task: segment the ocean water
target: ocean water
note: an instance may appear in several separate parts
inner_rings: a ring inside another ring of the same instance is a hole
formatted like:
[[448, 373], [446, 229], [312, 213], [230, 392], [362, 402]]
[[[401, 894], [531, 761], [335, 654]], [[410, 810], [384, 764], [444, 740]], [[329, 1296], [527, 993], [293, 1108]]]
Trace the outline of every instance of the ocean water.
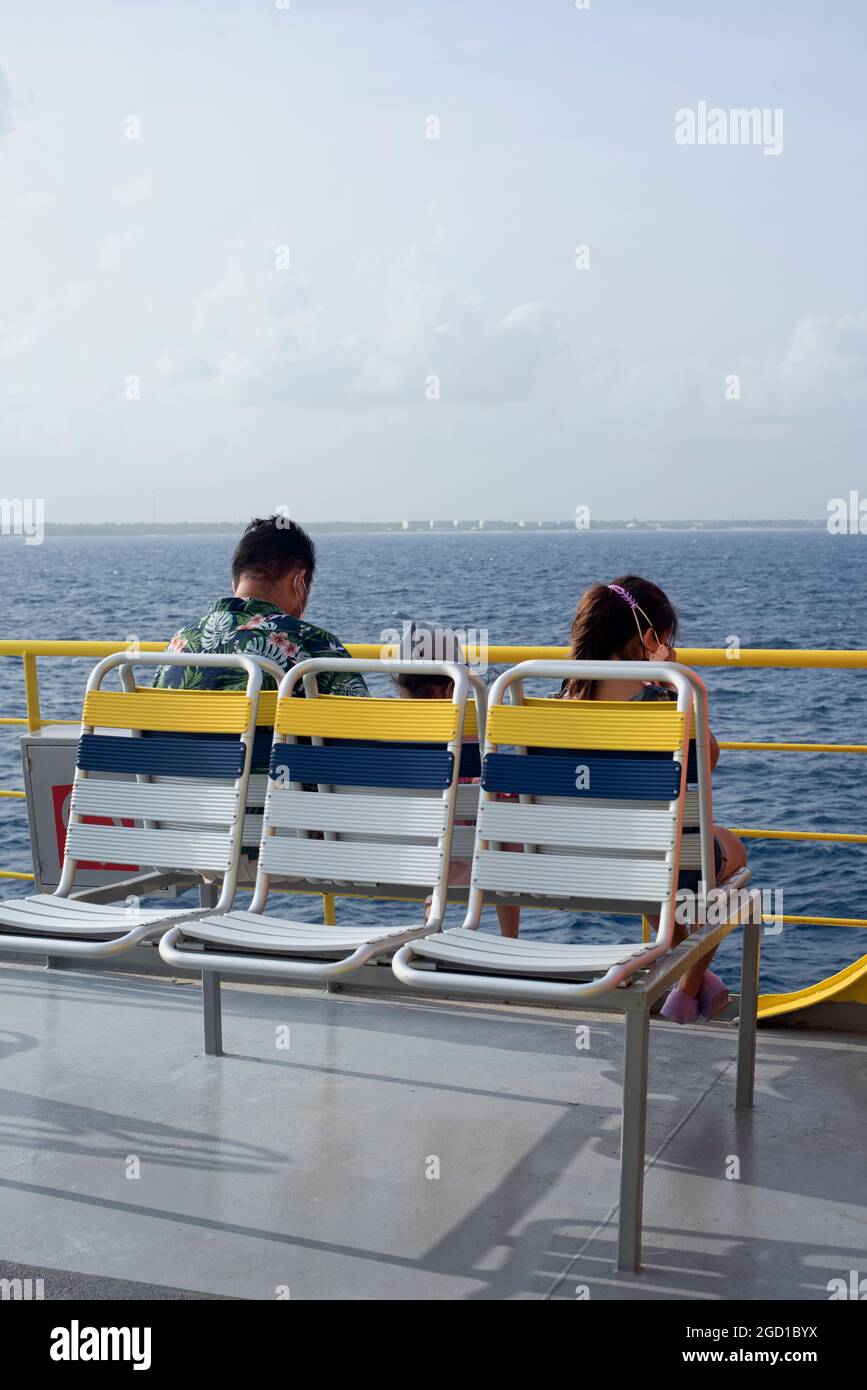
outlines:
[[[491, 643], [565, 643], [579, 594], [591, 582], [634, 571], [660, 583], [680, 611], [679, 646], [722, 646], [735, 635], [743, 646], [865, 648], [865, 541], [818, 532], [578, 532], [574, 533], [326, 535], [317, 538], [318, 568], [308, 616], [346, 641], [373, 641], [408, 617], [460, 628], [485, 629]], [[7, 602], [3, 638], [161, 639], [206, 610], [214, 598], [229, 594], [230, 537], [49, 538], [40, 547], [3, 537], [0, 556]], [[714, 778], [715, 819], [731, 826], [867, 833], [867, 762], [860, 756], [724, 752]], [[726, 670], [702, 671], [710, 691], [712, 728], [720, 739], [865, 742], [865, 672]], [[867, 846], [749, 841], [755, 886], [782, 892], [785, 912], [802, 915], [866, 917]], [[792, 925], [764, 941], [761, 988], [768, 991], [796, 988], [832, 973], [867, 951], [867, 933], [854, 929]], [[45, 659], [39, 663], [43, 716], [76, 718], [90, 662]], [[625, 924], [607, 918], [594, 922], [555, 913], [525, 912], [522, 932], [571, 941], [592, 930], [597, 939], [620, 937]], [[0, 867], [30, 868], [29, 843], [23, 802], [0, 800]], [[0, 713], [24, 713], [21, 662], [0, 658]], [[0, 786], [22, 786], [17, 730], [5, 727], [0, 736]], [[406, 913], [399, 905], [364, 905], [338, 902], [338, 916]], [[735, 980], [736, 943], [726, 942], [718, 956], [721, 971]], [[316, 901], [284, 898], [298, 916], [316, 917]], [[28, 892], [28, 885], [3, 881], [5, 894]]]

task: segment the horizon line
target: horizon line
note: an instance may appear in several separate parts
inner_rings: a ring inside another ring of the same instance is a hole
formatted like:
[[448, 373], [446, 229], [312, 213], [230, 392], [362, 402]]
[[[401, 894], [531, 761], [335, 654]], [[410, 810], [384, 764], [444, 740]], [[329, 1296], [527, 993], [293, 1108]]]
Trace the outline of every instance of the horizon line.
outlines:
[[[446, 533], [503, 529], [518, 530], [549, 530], [586, 532], [604, 529], [681, 529], [692, 528], [725, 529], [741, 526], [753, 527], [766, 526], [779, 527], [824, 528], [828, 518], [790, 517], [739, 517], [725, 518], [688, 517], [684, 518], [606, 518], [578, 527], [572, 518], [564, 519], [548, 518], [525, 520], [494, 518], [449, 520], [445, 518], [355, 521], [346, 519], [304, 520], [296, 523], [306, 529], [376, 530], [400, 533], [437, 531]], [[98, 530], [173, 531], [214, 531], [243, 530], [250, 522], [243, 520], [206, 521], [202, 520], [138, 521], [89, 520], [78, 522], [44, 522], [45, 532]]]

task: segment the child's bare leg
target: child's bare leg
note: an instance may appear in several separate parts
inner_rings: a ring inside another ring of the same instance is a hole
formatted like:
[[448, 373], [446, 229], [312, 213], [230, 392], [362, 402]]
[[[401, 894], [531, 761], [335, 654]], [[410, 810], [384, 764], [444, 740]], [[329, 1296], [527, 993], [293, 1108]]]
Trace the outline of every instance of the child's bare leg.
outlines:
[[[501, 935], [506, 938], [517, 939], [519, 935], [520, 919], [520, 908], [516, 906], [497, 906], [497, 912]], [[524, 845], [509, 843], [504, 846], [508, 851], [520, 853]]]
[[[747, 852], [742, 842], [726, 827], [714, 826], [714, 835], [720, 842], [724, 855], [719, 875], [720, 880], [727, 878], [738, 869], [744, 867], [747, 862]], [[705, 973], [716, 951], [712, 951], [682, 976], [678, 982], [678, 988], [692, 997], [697, 997]], [[688, 934], [684, 926], [675, 925], [675, 940], [679, 942]]]
[[714, 825], [714, 835], [721, 842], [724, 857], [719, 876], [722, 880], [747, 864], [748, 854], [746, 847], [732, 831], [724, 827]]
[[501, 935], [505, 937], [515, 939], [519, 937], [520, 915], [520, 907], [511, 905], [497, 906], [497, 912]]

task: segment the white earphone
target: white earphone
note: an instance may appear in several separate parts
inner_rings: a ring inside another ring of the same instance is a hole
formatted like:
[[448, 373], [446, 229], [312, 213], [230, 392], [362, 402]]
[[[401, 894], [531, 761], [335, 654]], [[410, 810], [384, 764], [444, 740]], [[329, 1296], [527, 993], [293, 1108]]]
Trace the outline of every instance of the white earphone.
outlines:
[[[295, 595], [301, 606], [299, 616], [302, 616], [306, 608], [309, 597], [309, 590], [307, 584], [300, 575], [296, 575], [294, 586]], [[303, 600], [298, 593], [297, 585], [300, 578], [304, 589], [304, 595]]]

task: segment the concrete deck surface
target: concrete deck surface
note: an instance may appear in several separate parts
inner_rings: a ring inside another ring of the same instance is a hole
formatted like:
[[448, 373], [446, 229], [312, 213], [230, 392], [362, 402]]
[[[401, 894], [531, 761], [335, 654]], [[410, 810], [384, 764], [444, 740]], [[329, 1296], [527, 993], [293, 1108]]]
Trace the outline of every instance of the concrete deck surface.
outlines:
[[[652, 1023], [643, 1273], [627, 1277], [614, 1272], [623, 1024], [620, 1017], [359, 994], [224, 985], [224, 1058], [204, 1058], [197, 984], [2, 963], [0, 967], [0, 1262], [0, 1278], [43, 1277], [45, 1298], [426, 1299], [828, 1299], [828, 1280], [867, 1272], [867, 1168], [863, 1141], [867, 1035], [760, 1029], [755, 1112], [734, 1113], [735, 1030], [725, 1023], [688, 1028]], [[589, 1027], [589, 1047], [576, 1050], [577, 1024]]]

